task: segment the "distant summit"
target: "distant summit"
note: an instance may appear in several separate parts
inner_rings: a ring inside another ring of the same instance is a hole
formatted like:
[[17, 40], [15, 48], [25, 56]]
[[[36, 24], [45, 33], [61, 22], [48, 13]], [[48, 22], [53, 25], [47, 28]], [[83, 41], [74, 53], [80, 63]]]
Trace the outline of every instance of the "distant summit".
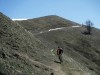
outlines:
[[78, 24], [79, 26], [79, 24], [71, 21], [63, 18], [56, 15], [49, 15], [47, 16], [41, 17], [33, 19], [29, 19], [32, 21], [33, 21], [40, 23], [45, 24], [49, 25], [47, 24], [57, 25], [57, 23], [59, 27], [60, 23], [62, 25], [66, 24], [64, 25], [69, 26], [69, 23], [71, 25], [75, 24], [73, 25], [77, 24], [76, 25]]
[[38, 32], [50, 29], [62, 27], [69, 27], [77, 25], [79, 25], [79, 24], [71, 21], [55, 15], [48, 15], [50, 16], [46, 16], [37, 18], [31, 19], [20, 21], [15, 21], [24, 27], [26, 29], [35, 33]]

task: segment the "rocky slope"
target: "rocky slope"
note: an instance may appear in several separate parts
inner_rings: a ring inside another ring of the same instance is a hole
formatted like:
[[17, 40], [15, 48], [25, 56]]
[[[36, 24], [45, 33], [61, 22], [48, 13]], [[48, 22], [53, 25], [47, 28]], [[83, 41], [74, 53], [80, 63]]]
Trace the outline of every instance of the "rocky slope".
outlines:
[[17, 23], [16, 23], [12, 21], [6, 16], [1, 13], [0, 14], [0, 75], [34, 75], [32, 74], [39, 75], [50, 75], [51, 70], [46, 66], [43, 64], [42, 63], [42, 62], [47, 63], [49, 63], [45, 60], [48, 60], [48, 56], [49, 57], [52, 57], [50, 58], [49, 58], [49, 60], [53, 60], [51, 58], [53, 57], [49, 54], [46, 53], [50, 53], [46, 47], [37, 39], [29, 32]]
[[[27, 20], [23, 22], [23, 21], [18, 22], [18, 21], [15, 22], [6, 16], [4, 14], [0, 13], [0, 75], [53, 75], [51, 74], [58, 75], [98, 75], [100, 74], [99, 69], [100, 68], [98, 63], [99, 63], [97, 59], [98, 59], [100, 54], [99, 53], [99, 35], [94, 34], [97, 32], [99, 32], [99, 30], [95, 29], [93, 30], [95, 31], [92, 36], [86, 35], [86, 36], [80, 33], [80, 31], [84, 30], [84, 28], [78, 28], [80, 29], [74, 28], [71, 27], [74, 25], [79, 25], [79, 24], [63, 19], [57, 16], [53, 17], [54, 18], [48, 17], [43, 17], [38, 19], [33, 19]], [[64, 62], [61, 64], [58, 63], [59, 61], [56, 54], [56, 50], [57, 46], [62, 46], [64, 50], [63, 58]], [[60, 27], [66, 27], [59, 30], [49, 31], [47, 30], [53, 28], [57, 28]], [[96, 59], [97, 62], [90, 60], [94, 58], [92, 57], [96, 57], [93, 59]], [[57, 20], [58, 20], [65, 21], [60, 23], [59, 23]], [[38, 34], [41, 31], [45, 31], [44, 33]], [[35, 27], [39, 28], [40, 30], [35, 29]], [[91, 41], [87, 40], [91, 38]], [[50, 19], [48, 20], [48, 22], [46, 18]], [[32, 23], [33, 21], [34, 23], [34, 24]], [[43, 29], [42, 27], [43, 25]], [[32, 28], [33, 26], [33, 30]], [[35, 32], [35, 36], [34, 34]]]

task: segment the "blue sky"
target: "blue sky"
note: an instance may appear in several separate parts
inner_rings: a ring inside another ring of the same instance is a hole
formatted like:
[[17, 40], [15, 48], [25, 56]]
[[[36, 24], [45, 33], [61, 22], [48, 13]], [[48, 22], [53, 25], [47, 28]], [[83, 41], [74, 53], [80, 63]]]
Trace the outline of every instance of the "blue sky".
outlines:
[[0, 0], [0, 12], [1, 12], [8, 16], [12, 19], [28, 18], [34, 18], [43, 16], [52, 15], [57, 15], [62, 17], [73, 21], [81, 24], [84, 23], [85, 23], [85, 21], [89, 19], [94, 23], [94, 27], [100, 28], [100, 24], [99, 26], [100, 22], [99, 20], [100, 18], [100, 0]]

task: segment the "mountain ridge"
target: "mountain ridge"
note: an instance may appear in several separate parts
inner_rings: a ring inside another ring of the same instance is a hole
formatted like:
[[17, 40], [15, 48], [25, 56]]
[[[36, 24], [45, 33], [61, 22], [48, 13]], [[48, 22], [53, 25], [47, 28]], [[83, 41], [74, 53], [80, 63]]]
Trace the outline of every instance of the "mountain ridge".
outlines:
[[46, 29], [51, 29], [59, 27], [67, 27], [75, 25], [73, 26], [78, 25], [79, 25], [79, 24], [68, 20], [58, 16], [53, 15], [53, 17], [51, 14], [50, 16], [46, 16], [38, 18], [30, 19], [22, 21], [15, 21], [20, 24], [26, 29], [32, 32], [33, 33], [39, 33], [37, 32], [48, 30]]

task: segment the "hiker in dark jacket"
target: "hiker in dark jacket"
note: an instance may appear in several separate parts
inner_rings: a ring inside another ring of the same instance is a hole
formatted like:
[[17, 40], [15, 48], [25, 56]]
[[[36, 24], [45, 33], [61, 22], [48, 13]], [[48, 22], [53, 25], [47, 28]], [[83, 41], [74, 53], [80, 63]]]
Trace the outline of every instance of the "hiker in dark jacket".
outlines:
[[58, 46], [57, 53], [58, 57], [60, 62], [60, 64], [64, 61], [62, 59], [63, 49], [59, 47]]

